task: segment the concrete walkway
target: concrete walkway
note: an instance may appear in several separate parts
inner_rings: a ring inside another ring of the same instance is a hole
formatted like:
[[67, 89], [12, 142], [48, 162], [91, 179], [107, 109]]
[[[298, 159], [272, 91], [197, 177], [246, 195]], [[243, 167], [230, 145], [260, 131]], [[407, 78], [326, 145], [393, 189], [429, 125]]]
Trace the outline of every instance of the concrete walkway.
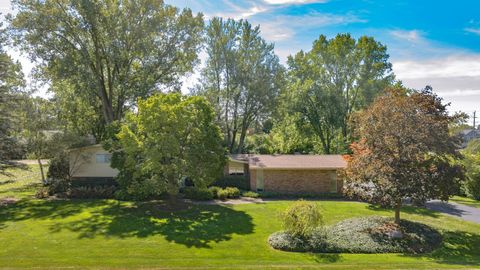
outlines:
[[443, 213], [469, 221], [480, 224], [480, 208], [476, 208], [452, 202], [444, 202], [437, 200], [433, 200], [426, 203], [426, 208], [432, 210], [438, 211]]

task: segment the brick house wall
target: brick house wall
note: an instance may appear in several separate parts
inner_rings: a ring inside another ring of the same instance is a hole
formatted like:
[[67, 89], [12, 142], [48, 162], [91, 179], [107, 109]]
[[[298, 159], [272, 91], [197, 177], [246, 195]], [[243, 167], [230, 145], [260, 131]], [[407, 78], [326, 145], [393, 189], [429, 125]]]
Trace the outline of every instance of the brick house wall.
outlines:
[[[287, 194], [300, 194], [329, 193], [342, 193], [342, 184], [343, 186], [342, 174], [334, 170], [301, 169], [292, 170], [284, 169], [263, 169], [264, 187], [264, 192], [275, 192]], [[250, 169], [250, 185], [252, 190], [257, 191], [257, 169]]]

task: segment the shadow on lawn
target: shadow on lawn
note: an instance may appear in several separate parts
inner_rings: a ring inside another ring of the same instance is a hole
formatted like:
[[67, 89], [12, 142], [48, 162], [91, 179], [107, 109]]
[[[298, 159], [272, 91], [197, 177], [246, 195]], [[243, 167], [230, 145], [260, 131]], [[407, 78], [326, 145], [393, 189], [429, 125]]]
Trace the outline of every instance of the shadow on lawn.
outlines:
[[[413, 214], [431, 217], [436, 218], [440, 217], [440, 214], [438, 213], [422, 207], [410, 206], [402, 206], [401, 212], [404, 213]], [[370, 204], [366, 207], [370, 210], [377, 211], [392, 211], [393, 213], [393, 209], [374, 204]]]
[[[189, 210], [174, 212], [164, 212], [159, 207], [160, 202], [140, 202], [131, 204], [114, 201], [93, 200], [89, 201], [74, 201], [21, 201], [8, 207], [0, 208], [0, 229], [6, 221], [18, 221], [30, 219], [50, 219], [57, 221], [49, 228], [52, 233], [67, 230], [78, 233], [78, 238], [93, 238], [99, 236], [128, 238], [126, 237], [146, 237], [161, 234], [169, 241], [191, 247], [210, 248], [210, 243], [230, 240], [233, 233], [242, 235], [253, 233], [253, 227], [252, 218], [243, 211], [237, 211], [229, 207], [214, 205], [191, 206]], [[89, 210], [90, 215], [76, 215], [85, 210]], [[72, 217], [65, 220], [62, 219]]]
[[439, 248], [429, 254], [417, 255], [403, 255], [410, 257], [425, 257], [433, 259], [439, 263], [451, 264], [479, 266], [480, 264], [480, 235], [461, 231], [450, 231], [443, 233], [443, 241]]

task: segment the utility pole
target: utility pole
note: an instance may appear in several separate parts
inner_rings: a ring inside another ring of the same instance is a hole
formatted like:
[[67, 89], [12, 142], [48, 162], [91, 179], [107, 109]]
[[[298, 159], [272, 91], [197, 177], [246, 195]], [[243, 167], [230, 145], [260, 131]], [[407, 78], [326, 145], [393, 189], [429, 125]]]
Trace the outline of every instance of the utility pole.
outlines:
[[476, 111], [474, 111], [473, 114], [473, 129], [476, 129]]

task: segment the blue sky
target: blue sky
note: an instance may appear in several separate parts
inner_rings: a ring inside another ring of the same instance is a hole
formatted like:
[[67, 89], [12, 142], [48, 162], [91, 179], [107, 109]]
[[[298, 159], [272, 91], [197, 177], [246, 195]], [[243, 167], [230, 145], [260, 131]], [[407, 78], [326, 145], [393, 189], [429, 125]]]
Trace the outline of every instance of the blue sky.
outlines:
[[244, 0], [219, 0], [215, 1], [199, 0], [167, 0], [168, 3], [181, 7], [188, 7], [197, 12], [202, 12], [206, 19], [216, 16], [247, 19], [253, 24], [260, 25], [263, 37], [269, 41], [275, 43], [275, 49], [283, 63], [289, 55], [301, 49], [309, 50], [313, 41], [321, 34], [332, 37], [339, 33], [350, 33], [357, 38], [363, 35], [372, 36], [387, 46], [394, 71], [399, 79], [408, 87], [421, 88], [428, 84], [433, 86], [435, 91], [446, 100], [452, 103], [451, 111], [463, 111], [471, 114], [475, 110], [480, 111], [480, 1], [470, 0], [446, 1], [408, 0], [399, 1], [383, 0], [261, 0], [256, 1]]
[[[434, 90], [452, 104], [451, 111], [461, 110], [470, 114], [475, 110], [480, 114], [480, 1], [470, 0], [447, 1], [439, 0], [405, 0], [401, 1], [381, 0], [220, 0], [213, 1], [200, 0], [166, 0], [167, 3], [180, 7], [189, 7], [195, 12], [202, 12], [207, 20], [215, 16], [228, 17], [238, 19], [246, 19], [255, 25], [260, 25], [263, 38], [275, 44], [275, 50], [283, 63], [289, 55], [301, 49], [309, 50], [313, 41], [322, 33], [331, 38], [338, 33], [350, 33], [356, 37], [364, 35], [372, 36], [387, 46], [395, 74], [408, 87], [421, 88], [428, 84], [433, 86]], [[9, 0], [0, 0], [0, 12], [4, 13], [9, 11]], [[27, 71], [31, 68], [31, 64], [16, 53], [12, 53], [23, 62]], [[185, 80], [185, 88], [194, 83], [198, 73]]]

